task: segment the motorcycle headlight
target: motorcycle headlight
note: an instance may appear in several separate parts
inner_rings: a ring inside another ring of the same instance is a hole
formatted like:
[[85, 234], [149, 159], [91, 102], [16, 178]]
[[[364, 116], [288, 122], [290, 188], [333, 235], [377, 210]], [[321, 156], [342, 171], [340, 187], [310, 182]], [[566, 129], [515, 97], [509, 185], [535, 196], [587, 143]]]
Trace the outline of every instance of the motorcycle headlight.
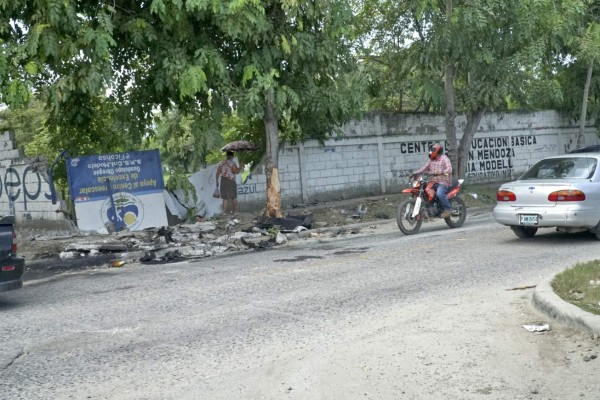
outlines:
[[414, 180], [412, 183], [412, 187], [414, 188], [418, 187], [419, 182], [417, 181], [419, 180]]

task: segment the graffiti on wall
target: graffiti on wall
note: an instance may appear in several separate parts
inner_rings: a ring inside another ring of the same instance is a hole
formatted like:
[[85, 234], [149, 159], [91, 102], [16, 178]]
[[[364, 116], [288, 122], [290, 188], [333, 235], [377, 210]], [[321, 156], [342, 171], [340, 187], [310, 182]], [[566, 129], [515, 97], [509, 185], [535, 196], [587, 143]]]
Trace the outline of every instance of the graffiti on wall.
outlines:
[[237, 186], [237, 194], [240, 195], [251, 194], [258, 193], [257, 184], [255, 183], [251, 183], [253, 184], [241, 184]]
[[[28, 165], [24, 168], [20, 169], [13, 167], [7, 167], [3, 177], [0, 174], [0, 202], [5, 198], [10, 202], [14, 203], [22, 201], [24, 210], [28, 210], [28, 202], [36, 201], [42, 194], [42, 185], [45, 181], [35, 169]], [[51, 200], [50, 193], [43, 193], [43, 200]]]

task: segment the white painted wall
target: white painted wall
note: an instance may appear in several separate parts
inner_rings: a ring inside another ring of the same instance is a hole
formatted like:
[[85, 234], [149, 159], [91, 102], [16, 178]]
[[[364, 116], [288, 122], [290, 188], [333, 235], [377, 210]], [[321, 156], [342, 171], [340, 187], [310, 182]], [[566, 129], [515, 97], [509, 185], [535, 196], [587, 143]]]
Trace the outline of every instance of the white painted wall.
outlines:
[[[282, 200], [284, 204], [303, 203], [386, 193], [396, 193], [408, 183], [408, 174], [426, 162], [429, 143], [445, 141], [444, 116], [414, 115], [386, 113], [371, 113], [359, 121], [352, 121], [343, 127], [344, 136], [327, 140], [323, 147], [315, 140], [294, 146], [284, 145], [280, 149], [279, 162]], [[514, 179], [542, 157], [565, 153], [575, 148], [578, 126], [553, 110], [530, 113], [488, 114], [482, 120], [475, 136], [466, 179], [468, 183], [499, 182]], [[260, 166], [251, 177], [251, 192], [247, 185], [240, 185], [239, 198], [240, 208], [263, 206], [266, 198], [266, 178]], [[600, 144], [591, 120], [585, 132], [585, 145]], [[458, 139], [466, 123], [465, 116], [458, 116], [456, 120]]]
[[[352, 121], [343, 127], [344, 136], [327, 140], [323, 147], [316, 141], [309, 141], [301, 145], [282, 145], [279, 156], [279, 173], [283, 205], [397, 192], [408, 183], [407, 177], [412, 171], [426, 162], [429, 143], [445, 140], [443, 116], [382, 113], [370, 113], [359, 121]], [[541, 157], [564, 153], [574, 149], [578, 126], [552, 110], [532, 113], [488, 114], [482, 120], [473, 143], [472, 157], [467, 175], [467, 183], [506, 181], [518, 176]], [[64, 215], [56, 210], [62, 209], [60, 202], [54, 206], [49, 199], [50, 189], [45, 178], [45, 166], [38, 168], [38, 163], [23, 159], [16, 148], [12, 135], [3, 131], [0, 135], [0, 175], [0, 212], [4, 214], [14, 213], [18, 221], [66, 221]], [[263, 166], [258, 166], [244, 183], [238, 185], [238, 202], [241, 210], [264, 208], [266, 198], [266, 179]], [[192, 182], [200, 192], [198, 207], [206, 206], [207, 215], [217, 211], [219, 201], [211, 198], [214, 182], [198, 180], [196, 175]], [[585, 145], [598, 144], [599, 140], [591, 121], [585, 136]], [[458, 136], [467, 122], [463, 115], [456, 118]], [[208, 172], [207, 181], [212, 176]]]

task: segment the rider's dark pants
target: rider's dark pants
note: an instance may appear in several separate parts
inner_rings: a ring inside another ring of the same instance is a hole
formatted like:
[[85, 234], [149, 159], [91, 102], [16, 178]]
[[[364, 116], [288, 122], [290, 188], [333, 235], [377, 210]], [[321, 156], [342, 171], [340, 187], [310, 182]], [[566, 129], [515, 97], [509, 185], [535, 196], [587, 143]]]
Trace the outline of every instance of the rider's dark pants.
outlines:
[[447, 196], [449, 189], [449, 187], [443, 184], [439, 183], [432, 182], [428, 182], [426, 189], [425, 189], [431, 199], [435, 195], [438, 199], [440, 204], [444, 210], [451, 210], [451, 206], [448, 200]]
[[442, 206], [444, 210], [451, 210], [451, 206], [447, 196], [449, 189], [449, 187], [441, 183], [437, 185], [436, 194], [437, 197], [441, 206]]

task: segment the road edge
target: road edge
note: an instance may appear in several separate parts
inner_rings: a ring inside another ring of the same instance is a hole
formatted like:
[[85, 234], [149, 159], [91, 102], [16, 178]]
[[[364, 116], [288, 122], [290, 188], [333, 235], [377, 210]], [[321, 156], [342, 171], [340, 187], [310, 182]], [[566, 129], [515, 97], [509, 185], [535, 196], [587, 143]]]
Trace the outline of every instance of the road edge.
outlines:
[[551, 285], [555, 275], [554, 275], [537, 284], [534, 290], [532, 298], [532, 302], [535, 308], [556, 320], [562, 323], [575, 328], [584, 330], [595, 335], [600, 335], [600, 316], [585, 311], [576, 306], [561, 299], [554, 291]]

